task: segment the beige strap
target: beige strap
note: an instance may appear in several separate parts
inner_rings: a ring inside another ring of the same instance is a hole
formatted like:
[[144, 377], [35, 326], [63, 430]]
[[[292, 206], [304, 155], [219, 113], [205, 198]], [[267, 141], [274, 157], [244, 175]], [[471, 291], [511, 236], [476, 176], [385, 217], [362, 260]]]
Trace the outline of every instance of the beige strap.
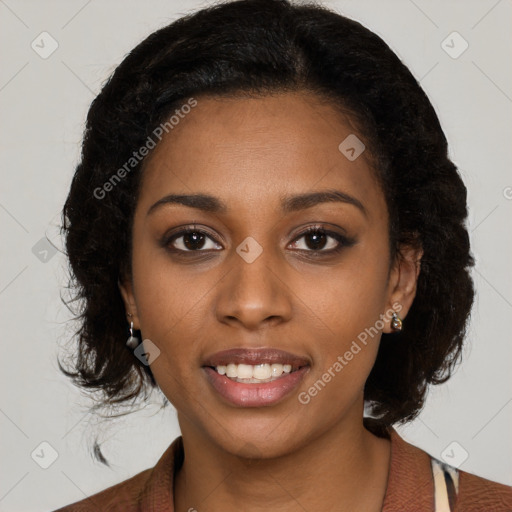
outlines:
[[458, 479], [459, 475], [457, 469], [431, 457], [431, 461], [434, 483], [434, 492], [435, 512], [453, 512], [450, 503], [449, 492], [446, 481], [447, 481], [447, 476], [453, 483], [453, 488], [456, 496], [458, 489]]

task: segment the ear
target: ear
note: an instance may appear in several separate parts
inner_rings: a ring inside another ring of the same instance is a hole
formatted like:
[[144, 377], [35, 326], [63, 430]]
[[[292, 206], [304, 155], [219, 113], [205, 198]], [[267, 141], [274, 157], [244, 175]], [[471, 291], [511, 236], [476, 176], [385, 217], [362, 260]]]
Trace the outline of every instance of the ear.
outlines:
[[[390, 273], [388, 285], [388, 299], [386, 311], [395, 311], [403, 321], [411, 307], [417, 291], [417, 282], [421, 267], [421, 259], [424, 251], [420, 248], [408, 245], [400, 248]], [[390, 333], [395, 331], [391, 327], [391, 320], [389, 320], [383, 329], [383, 333]]]
[[133, 322], [134, 326], [134, 329], [139, 330], [140, 328], [140, 324], [137, 309], [133, 292], [133, 284], [131, 278], [121, 278], [121, 276], [118, 280], [118, 286], [124, 302], [127, 318], [128, 323]]

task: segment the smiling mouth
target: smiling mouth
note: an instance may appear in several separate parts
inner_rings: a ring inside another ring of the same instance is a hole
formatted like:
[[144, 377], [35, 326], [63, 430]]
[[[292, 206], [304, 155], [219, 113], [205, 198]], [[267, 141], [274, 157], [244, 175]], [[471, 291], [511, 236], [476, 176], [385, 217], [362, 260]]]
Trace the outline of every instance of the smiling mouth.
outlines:
[[225, 376], [234, 382], [259, 384], [271, 382], [277, 380], [304, 367], [296, 365], [275, 363], [271, 364], [267, 363], [263, 363], [254, 365], [230, 363], [226, 365], [208, 366], [219, 374]]

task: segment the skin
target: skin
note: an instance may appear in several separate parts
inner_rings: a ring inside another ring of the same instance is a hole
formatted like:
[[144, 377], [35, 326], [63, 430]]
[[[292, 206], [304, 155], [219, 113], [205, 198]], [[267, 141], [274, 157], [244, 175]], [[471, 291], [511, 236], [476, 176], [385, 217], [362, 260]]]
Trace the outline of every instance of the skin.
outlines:
[[[175, 510], [236, 511], [264, 511], [345, 510], [370, 512], [381, 510], [388, 477], [390, 441], [376, 437], [363, 427], [363, 388], [375, 360], [380, 339], [380, 332], [305, 406], [298, 401], [298, 393], [308, 390], [350, 347], [353, 340], [399, 302], [401, 319], [405, 318], [415, 296], [421, 253], [405, 246], [401, 258], [389, 261], [388, 209], [366, 153], [350, 162], [337, 147], [352, 132], [364, 141], [347, 118], [311, 94], [295, 92], [257, 98], [197, 98], [198, 104], [157, 146], [145, 161], [144, 176], [133, 224], [132, 276], [120, 286], [129, 320], [162, 351], [150, 367], [161, 389], [176, 409], [185, 447], [185, 461], [175, 480]], [[274, 406], [239, 408], [224, 401], [207, 381], [201, 367], [206, 356], [233, 347], [275, 347], [310, 359], [310, 369], [298, 389]], [[284, 214], [280, 212], [280, 196], [336, 189], [361, 201], [367, 213], [344, 202], [321, 203], [301, 211]], [[215, 196], [228, 205], [226, 213], [211, 213], [179, 204], [165, 204], [148, 213], [151, 206], [168, 194], [204, 193]], [[325, 228], [356, 240], [337, 254], [324, 255], [339, 243], [330, 236], [316, 245], [311, 235], [301, 236], [306, 228], [320, 223]], [[202, 246], [183, 235], [163, 247], [159, 240], [192, 225], [209, 233]], [[256, 240], [264, 252], [250, 264], [235, 251], [247, 236]], [[381, 332], [392, 332], [388, 318]], [[187, 250], [180, 258], [171, 248]]]

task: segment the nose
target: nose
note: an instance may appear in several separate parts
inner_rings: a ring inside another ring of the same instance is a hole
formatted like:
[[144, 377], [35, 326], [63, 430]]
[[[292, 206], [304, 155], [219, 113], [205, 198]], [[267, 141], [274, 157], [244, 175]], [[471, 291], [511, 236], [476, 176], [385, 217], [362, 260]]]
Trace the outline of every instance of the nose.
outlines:
[[229, 324], [239, 324], [248, 330], [255, 331], [271, 325], [276, 325], [289, 320], [292, 312], [292, 293], [286, 282], [285, 271], [276, 260], [271, 258], [270, 251], [264, 250], [260, 256], [252, 262], [248, 262], [234, 252], [230, 260], [230, 270], [219, 283], [216, 305], [216, 313], [218, 321]]

